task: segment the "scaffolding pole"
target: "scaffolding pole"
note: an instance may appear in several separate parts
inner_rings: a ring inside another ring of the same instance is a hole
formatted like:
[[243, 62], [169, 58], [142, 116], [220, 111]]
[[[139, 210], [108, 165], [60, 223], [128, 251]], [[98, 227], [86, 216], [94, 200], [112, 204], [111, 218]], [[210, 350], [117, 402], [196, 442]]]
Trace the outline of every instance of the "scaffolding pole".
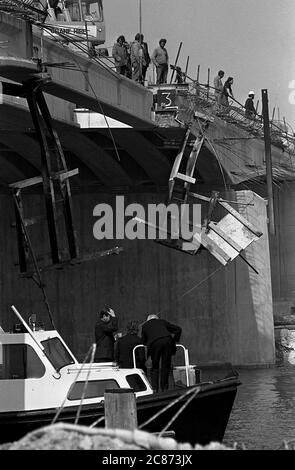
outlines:
[[267, 89], [262, 89], [262, 112], [263, 120], [264, 136], [265, 152], [266, 174], [267, 181], [268, 203], [269, 234], [275, 235], [274, 207], [273, 188], [273, 178], [272, 167], [271, 148], [270, 127], [269, 118], [268, 97], [268, 93]]

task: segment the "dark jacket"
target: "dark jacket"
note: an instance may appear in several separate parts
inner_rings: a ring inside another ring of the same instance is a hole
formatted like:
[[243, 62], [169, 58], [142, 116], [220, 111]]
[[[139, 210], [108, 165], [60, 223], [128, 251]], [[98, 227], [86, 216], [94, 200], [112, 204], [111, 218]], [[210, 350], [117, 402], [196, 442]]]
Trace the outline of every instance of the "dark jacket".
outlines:
[[250, 97], [246, 99], [245, 106], [245, 112], [246, 116], [252, 116], [256, 114], [256, 111], [254, 105], [254, 101]]
[[[173, 337], [175, 345], [179, 340], [181, 335], [182, 329], [178, 326], [171, 323], [163, 319], [152, 319], [143, 324], [142, 329], [142, 341], [147, 347], [149, 356], [149, 351], [151, 346], [153, 342], [160, 338], [167, 337]], [[175, 353], [176, 348], [173, 352]]]
[[95, 326], [95, 333], [96, 349], [95, 360], [104, 359], [112, 361], [114, 358], [114, 338], [113, 333], [117, 331], [118, 327], [118, 319], [115, 317], [111, 317], [111, 319], [108, 323], [98, 320]]
[[[115, 359], [118, 364], [120, 368], [134, 368], [133, 359], [133, 348], [138, 345], [142, 343], [141, 339], [135, 334], [129, 333], [118, 339], [115, 345]], [[135, 353], [136, 357], [136, 366], [141, 369], [145, 370], [145, 351], [143, 347], [137, 349]]]
[[146, 67], [148, 67], [151, 61], [148, 49], [148, 44], [145, 42], [143, 42], [142, 45], [144, 58], [146, 63]]

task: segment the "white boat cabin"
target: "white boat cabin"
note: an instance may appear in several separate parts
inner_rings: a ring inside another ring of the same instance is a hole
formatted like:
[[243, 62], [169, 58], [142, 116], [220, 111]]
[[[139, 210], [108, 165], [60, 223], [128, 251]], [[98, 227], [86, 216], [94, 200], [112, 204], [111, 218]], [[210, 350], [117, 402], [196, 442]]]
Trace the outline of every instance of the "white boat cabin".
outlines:
[[0, 412], [11, 411], [34, 410], [57, 408], [64, 402], [64, 407], [75, 406], [79, 405], [83, 395], [83, 404], [93, 404], [100, 403], [104, 398], [105, 389], [133, 388], [137, 397], [153, 393], [147, 377], [141, 369], [121, 369], [113, 363], [107, 363], [79, 364], [75, 357], [56, 330], [48, 331], [40, 330], [34, 331], [33, 335], [28, 333], [7, 333], [2, 330], [0, 334]]

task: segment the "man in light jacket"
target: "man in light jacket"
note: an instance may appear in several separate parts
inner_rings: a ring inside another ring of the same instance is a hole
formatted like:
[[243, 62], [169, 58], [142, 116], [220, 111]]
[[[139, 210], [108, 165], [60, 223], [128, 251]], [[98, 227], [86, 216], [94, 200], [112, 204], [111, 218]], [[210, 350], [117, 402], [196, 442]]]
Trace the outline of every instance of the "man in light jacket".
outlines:
[[117, 41], [114, 45], [112, 51], [112, 55], [115, 61], [115, 66], [118, 73], [126, 76], [127, 68], [127, 62], [128, 58], [127, 51], [125, 45], [125, 37], [122, 35], [118, 37]]
[[160, 39], [159, 43], [159, 47], [157, 47], [154, 51], [152, 55], [152, 61], [153, 63], [156, 67], [157, 79], [156, 83], [159, 84], [163, 83], [167, 83], [168, 68], [168, 64], [169, 60], [167, 49], [165, 47], [167, 40], [163, 38], [164, 39]]
[[142, 44], [143, 35], [139, 33], [137, 33], [134, 40], [131, 45], [130, 55], [131, 57], [132, 75], [132, 79], [142, 84], [143, 84], [143, 67], [147, 66], [146, 65], [146, 62], [144, 56], [144, 52]]

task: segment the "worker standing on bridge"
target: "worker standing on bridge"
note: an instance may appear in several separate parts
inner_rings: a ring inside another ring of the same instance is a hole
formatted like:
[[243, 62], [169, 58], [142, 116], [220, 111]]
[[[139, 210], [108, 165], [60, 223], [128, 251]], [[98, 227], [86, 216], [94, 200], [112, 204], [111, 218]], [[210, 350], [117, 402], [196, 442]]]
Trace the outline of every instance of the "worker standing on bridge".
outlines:
[[217, 75], [214, 79], [214, 91], [215, 99], [218, 106], [220, 102], [220, 100], [221, 95], [223, 88], [223, 84], [222, 79], [224, 76], [224, 71], [220, 69]]
[[131, 57], [132, 73], [132, 79], [142, 84], [143, 84], [143, 69], [146, 65], [146, 64], [144, 56], [144, 52], [142, 44], [142, 40], [143, 36], [139, 33], [137, 33], [134, 40], [131, 45], [131, 49], [130, 53]]
[[143, 50], [143, 55], [145, 64], [142, 67], [142, 76], [143, 84], [145, 83], [146, 75], [147, 70], [151, 61], [148, 49], [148, 45], [147, 42], [144, 42], [144, 36], [145, 35], [141, 34], [141, 42]]
[[163, 38], [159, 40], [159, 47], [157, 47], [154, 51], [152, 55], [152, 61], [153, 63], [156, 67], [157, 79], [156, 83], [158, 84], [167, 83], [168, 67], [169, 58], [167, 50], [165, 47], [167, 40]]
[[256, 113], [256, 111], [254, 105], [254, 98], [255, 94], [253, 90], [248, 93], [248, 97], [245, 103], [245, 116], [249, 118], [254, 118]]
[[114, 45], [112, 51], [112, 55], [115, 61], [115, 63], [116, 71], [120, 74], [126, 76], [127, 72], [127, 63], [128, 59], [127, 52], [125, 45], [126, 41], [125, 42], [125, 37], [122, 35], [118, 37], [117, 41]]
[[229, 97], [230, 97], [234, 98], [232, 90], [233, 78], [234, 77], [228, 77], [225, 83], [224, 84], [220, 97], [220, 103], [224, 108], [224, 112], [228, 112], [229, 110]]

